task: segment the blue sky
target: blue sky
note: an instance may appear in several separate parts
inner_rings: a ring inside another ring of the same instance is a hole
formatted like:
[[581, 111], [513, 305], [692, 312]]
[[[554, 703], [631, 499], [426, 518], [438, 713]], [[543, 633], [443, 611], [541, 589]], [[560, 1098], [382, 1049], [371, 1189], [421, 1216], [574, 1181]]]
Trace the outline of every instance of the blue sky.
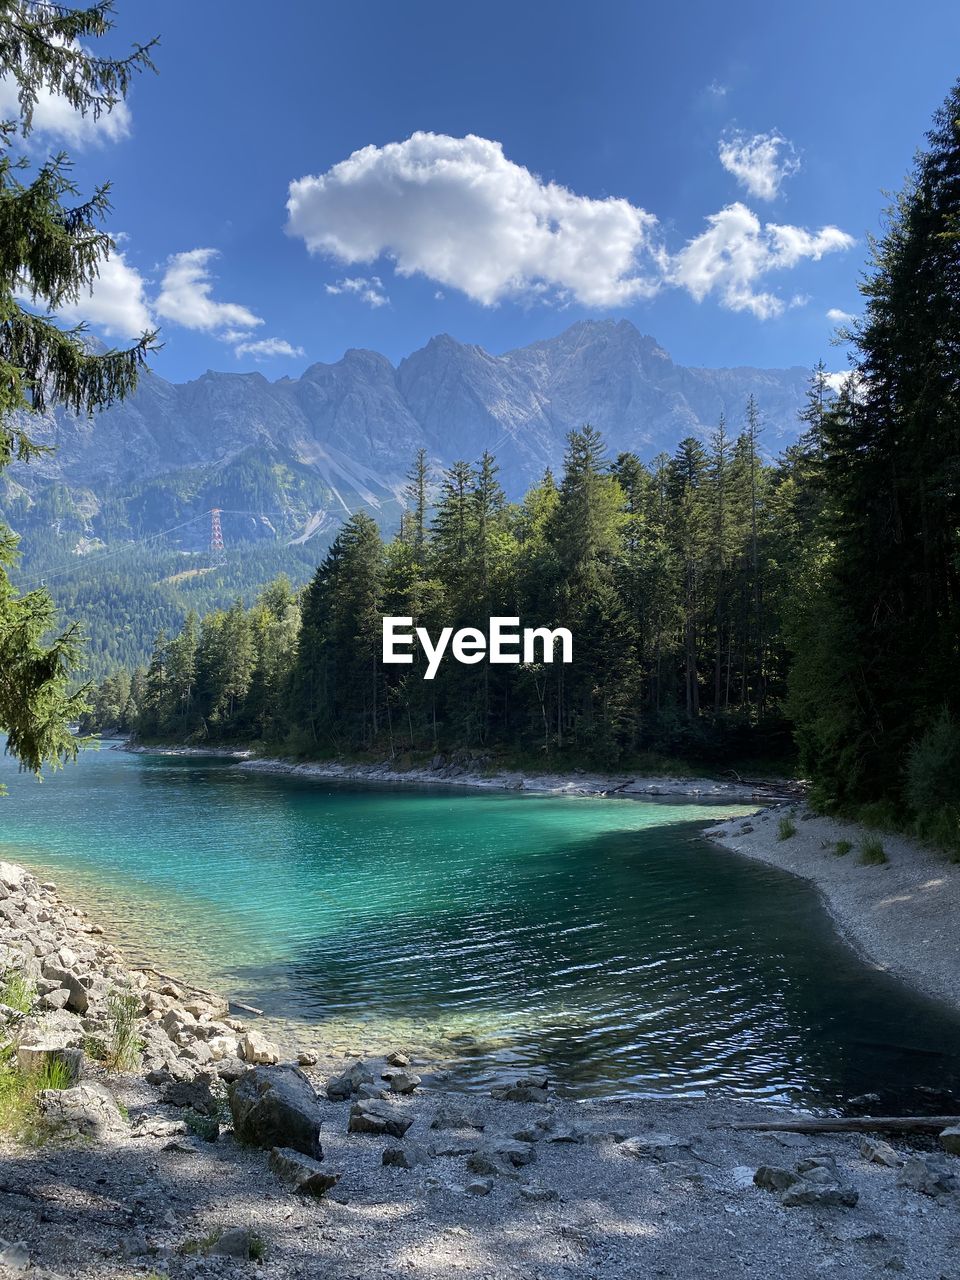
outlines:
[[837, 312], [856, 313], [868, 232], [878, 230], [884, 191], [899, 188], [933, 112], [959, 71], [960, 5], [945, 3], [894, 3], [689, 4], [489, 2], [480, 7], [431, 2], [255, 5], [244, 0], [168, 0], [148, 5], [119, 0], [115, 47], [159, 33], [158, 76], [141, 76], [120, 116], [80, 129], [56, 103], [48, 103], [31, 148], [67, 143], [81, 185], [110, 178], [120, 252], [95, 293], [75, 308], [105, 337], [119, 343], [144, 318], [160, 322], [165, 346], [153, 364], [162, 375], [182, 381], [211, 368], [294, 376], [314, 360], [336, 361], [349, 346], [372, 347], [397, 360], [440, 331], [497, 352], [554, 334], [581, 317], [627, 317], [685, 364], [845, 364], [830, 342]]

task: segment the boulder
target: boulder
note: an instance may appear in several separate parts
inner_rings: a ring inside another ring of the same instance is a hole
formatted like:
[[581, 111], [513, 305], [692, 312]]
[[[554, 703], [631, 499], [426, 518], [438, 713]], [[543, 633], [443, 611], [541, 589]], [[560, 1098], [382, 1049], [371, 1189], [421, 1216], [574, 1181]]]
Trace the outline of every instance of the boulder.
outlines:
[[492, 1175], [516, 1180], [519, 1176], [512, 1164], [505, 1156], [499, 1155], [488, 1149], [481, 1149], [472, 1153], [467, 1160], [467, 1167], [471, 1172], [481, 1175]]
[[939, 1137], [941, 1145], [946, 1152], [953, 1155], [960, 1155], [960, 1126], [952, 1126], [945, 1129], [940, 1133]]
[[421, 1082], [421, 1077], [414, 1073], [401, 1070], [391, 1071], [389, 1078], [389, 1087], [391, 1091], [403, 1095], [412, 1094]]
[[383, 1150], [382, 1165], [407, 1169], [411, 1169], [418, 1165], [425, 1163], [429, 1158], [429, 1154], [421, 1147], [413, 1142], [403, 1147], [388, 1147]]
[[947, 1162], [938, 1157], [928, 1156], [919, 1156], [906, 1160], [897, 1180], [897, 1185], [934, 1197], [955, 1192], [960, 1183]]
[[753, 1175], [753, 1182], [759, 1188], [772, 1192], [782, 1192], [787, 1190], [799, 1181], [799, 1175], [787, 1169], [773, 1166], [760, 1166]]
[[493, 1179], [490, 1177], [476, 1178], [467, 1183], [464, 1190], [469, 1194], [479, 1196], [489, 1195], [493, 1188]]
[[865, 1137], [860, 1145], [860, 1154], [862, 1158], [871, 1163], [875, 1163], [890, 1168], [899, 1168], [903, 1162], [891, 1145], [883, 1140]]
[[274, 1065], [280, 1062], [281, 1055], [279, 1047], [254, 1031], [248, 1031], [240, 1041], [239, 1056], [248, 1063], [256, 1065]]
[[476, 1115], [461, 1108], [450, 1104], [444, 1104], [439, 1107], [431, 1123], [431, 1129], [474, 1129], [480, 1131], [484, 1128], [483, 1123], [477, 1119]]
[[251, 1258], [253, 1252], [254, 1240], [253, 1234], [246, 1228], [238, 1227], [228, 1227], [222, 1231], [209, 1250], [211, 1256], [222, 1256], [247, 1260]]
[[75, 1134], [96, 1140], [101, 1140], [125, 1133], [127, 1127], [114, 1097], [105, 1086], [95, 1083], [84, 1083], [65, 1090], [42, 1090], [37, 1098], [43, 1124], [65, 1135]]
[[314, 1159], [323, 1159], [320, 1138], [320, 1112], [316, 1093], [306, 1076], [297, 1066], [258, 1066], [247, 1071], [229, 1087], [229, 1100], [236, 1136], [241, 1141], [267, 1149], [288, 1147]]
[[548, 1094], [548, 1080], [544, 1077], [522, 1077], [510, 1085], [496, 1086], [490, 1090], [490, 1096], [496, 1100], [530, 1103], [542, 1103], [546, 1101]]
[[209, 1074], [201, 1073], [191, 1080], [179, 1081], [175, 1080], [161, 1086], [161, 1101], [171, 1106], [190, 1109], [202, 1115], [214, 1117], [219, 1113], [219, 1102], [212, 1089], [214, 1078]]
[[35, 1044], [21, 1044], [16, 1051], [19, 1067], [27, 1074], [37, 1074], [58, 1070], [62, 1073], [64, 1086], [74, 1085], [82, 1075], [84, 1055], [81, 1049], [50, 1042]]
[[360, 1100], [351, 1107], [347, 1133], [356, 1134], [372, 1134], [402, 1138], [413, 1123], [414, 1117], [386, 1103], [374, 1100]]
[[89, 1010], [90, 998], [88, 989], [76, 974], [56, 964], [45, 961], [41, 968], [42, 975], [50, 981], [56, 983], [69, 992], [66, 1007], [76, 1013], [85, 1014]]
[[269, 1166], [279, 1180], [290, 1187], [299, 1194], [320, 1198], [336, 1185], [342, 1175], [326, 1173], [316, 1160], [294, 1149], [275, 1147], [270, 1151]]
[[487, 1154], [493, 1155], [508, 1162], [515, 1167], [521, 1167], [532, 1163], [536, 1158], [536, 1151], [533, 1144], [506, 1137], [489, 1139], [479, 1150]]
[[823, 1208], [844, 1207], [854, 1207], [859, 1199], [859, 1193], [855, 1188], [832, 1185], [819, 1185], [809, 1183], [806, 1178], [800, 1178], [796, 1184], [784, 1193], [781, 1202], [785, 1207], [819, 1207]]

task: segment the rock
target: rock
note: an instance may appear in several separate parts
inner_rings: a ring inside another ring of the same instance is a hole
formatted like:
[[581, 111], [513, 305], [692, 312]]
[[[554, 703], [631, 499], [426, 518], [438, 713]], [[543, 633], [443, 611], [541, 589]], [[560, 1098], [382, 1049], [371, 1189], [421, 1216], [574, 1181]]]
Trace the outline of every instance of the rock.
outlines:
[[254, 1031], [248, 1031], [240, 1042], [239, 1055], [245, 1062], [256, 1065], [274, 1065], [280, 1062], [281, 1055], [279, 1047]]
[[958, 1178], [953, 1173], [947, 1162], [938, 1157], [926, 1156], [919, 1156], [906, 1160], [897, 1180], [897, 1185], [934, 1197], [953, 1192], [958, 1188]]
[[337, 1184], [342, 1175], [325, 1172], [317, 1161], [293, 1149], [275, 1147], [270, 1151], [269, 1166], [279, 1179], [299, 1194], [319, 1198], [323, 1196]]
[[23, 888], [27, 872], [21, 866], [4, 861], [0, 861], [0, 884], [9, 891], [16, 891]]
[[489, 1195], [493, 1188], [493, 1181], [492, 1177], [486, 1177], [482, 1178], [476, 1178], [467, 1183], [464, 1190], [469, 1194], [479, 1196]]
[[267, 1149], [289, 1147], [315, 1159], [322, 1159], [320, 1140], [320, 1114], [317, 1096], [310, 1082], [299, 1068], [290, 1066], [260, 1066], [250, 1069], [229, 1087], [229, 1102], [237, 1139]]
[[65, 1087], [75, 1084], [82, 1075], [84, 1054], [81, 1049], [55, 1044], [41, 1043], [39, 1044], [21, 1044], [17, 1050], [17, 1058], [20, 1068], [28, 1074], [57, 1071], [62, 1074]]
[[332, 1101], [347, 1101], [353, 1096], [353, 1087], [349, 1078], [345, 1075], [331, 1077], [326, 1086], [326, 1097]]
[[543, 1103], [547, 1100], [548, 1082], [545, 1077], [525, 1077], [519, 1079], [510, 1085], [493, 1087], [490, 1091], [490, 1096], [496, 1100], [530, 1103]]
[[[31, 1265], [31, 1259], [25, 1242], [21, 1241], [13, 1243], [0, 1239], [0, 1266], [16, 1273], [27, 1272]], [[10, 864], [0, 864], [1, 867]]]
[[62, 1090], [42, 1090], [37, 1100], [44, 1125], [65, 1133], [73, 1133], [96, 1140], [117, 1136], [127, 1130], [115, 1098], [105, 1086], [95, 1083], [86, 1083]]
[[209, 1251], [211, 1255], [238, 1258], [250, 1260], [253, 1247], [253, 1235], [248, 1229], [240, 1227], [228, 1227], [222, 1231], [220, 1235]]
[[860, 1145], [860, 1156], [869, 1162], [892, 1168], [899, 1168], [903, 1162], [891, 1145], [882, 1140], [865, 1137]]
[[394, 1051], [387, 1056], [386, 1061], [391, 1066], [404, 1068], [410, 1065], [410, 1058], [402, 1052]]
[[454, 1105], [444, 1104], [439, 1107], [431, 1123], [431, 1129], [474, 1129], [482, 1132], [484, 1125], [477, 1119], [476, 1115]]
[[389, 1087], [391, 1091], [402, 1095], [412, 1094], [421, 1082], [421, 1077], [415, 1073], [399, 1070], [391, 1073], [389, 1080]]
[[782, 1192], [787, 1190], [800, 1180], [797, 1174], [784, 1168], [769, 1166], [760, 1166], [753, 1175], [753, 1182], [757, 1187], [772, 1192]]
[[467, 1161], [467, 1166], [470, 1171], [482, 1175], [494, 1175], [511, 1179], [517, 1179], [519, 1175], [511, 1163], [505, 1157], [497, 1155], [490, 1151], [481, 1149], [471, 1154]]
[[76, 953], [69, 947], [65, 945], [58, 950], [57, 957], [61, 966], [67, 970], [75, 970], [79, 962], [79, 958]]
[[484, 1143], [483, 1150], [506, 1160], [517, 1168], [532, 1163], [536, 1158], [536, 1150], [531, 1143], [520, 1141], [510, 1138], [494, 1138]]
[[411, 1143], [402, 1147], [388, 1147], [384, 1149], [382, 1157], [382, 1165], [408, 1169], [424, 1163], [429, 1159], [429, 1154], [417, 1144]]
[[360, 1100], [351, 1107], [347, 1133], [358, 1134], [368, 1133], [402, 1138], [413, 1123], [413, 1117], [387, 1103], [370, 1100]]
[[806, 1179], [799, 1179], [797, 1183], [784, 1193], [781, 1202], [785, 1207], [854, 1207], [859, 1199], [859, 1193], [855, 1188], [831, 1185], [823, 1186], [809, 1184]]
[[81, 1015], [87, 1013], [90, 1003], [88, 990], [75, 973], [49, 962], [44, 962], [40, 970], [44, 977], [69, 991], [66, 1008]]
[[649, 1135], [641, 1135], [628, 1138], [620, 1144], [620, 1150], [635, 1158], [645, 1158], [659, 1160], [675, 1159], [681, 1151], [691, 1149], [692, 1141], [667, 1134], [656, 1133]]
[[471, 1154], [477, 1149], [477, 1142], [468, 1140], [455, 1140], [445, 1143], [432, 1144], [430, 1150], [431, 1154], [436, 1157], [458, 1157]]
[[183, 1121], [173, 1121], [154, 1118], [145, 1118], [139, 1122], [131, 1132], [131, 1136], [135, 1138], [150, 1137], [172, 1137], [187, 1134], [187, 1124]]
[[219, 1113], [219, 1101], [212, 1091], [213, 1077], [205, 1072], [188, 1081], [174, 1081], [164, 1085], [161, 1090], [161, 1101], [168, 1105], [190, 1109], [202, 1115], [213, 1117]]
[[361, 1100], [369, 1100], [371, 1099], [382, 1100], [386, 1099], [389, 1095], [388, 1091], [380, 1088], [373, 1084], [362, 1084], [357, 1091], [356, 1097]]
[[298, 1053], [297, 1059], [298, 1065], [305, 1067], [308, 1066], [315, 1066], [318, 1061], [318, 1057], [316, 1053], [310, 1051], [302, 1050]]
[[953, 1155], [960, 1155], [960, 1126], [952, 1126], [941, 1131], [939, 1138], [941, 1145], [946, 1152]]
[[246, 1065], [239, 1058], [229, 1057], [216, 1062], [215, 1068], [218, 1078], [227, 1083], [232, 1083], [241, 1077], [247, 1069]]
[[58, 987], [50, 991], [40, 998], [39, 1003], [42, 1008], [50, 1010], [58, 1010], [66, 1007], [70, 998], [70, 991], [64, 987]]
[[547, 1131], [544, 1136], [544, 1140], [548, 1143], [565, 1144], [582, 1144], [585, 1140], [585, 1135], [583, 1131], [574, 1127], [564, 1127], [551, 1132]]

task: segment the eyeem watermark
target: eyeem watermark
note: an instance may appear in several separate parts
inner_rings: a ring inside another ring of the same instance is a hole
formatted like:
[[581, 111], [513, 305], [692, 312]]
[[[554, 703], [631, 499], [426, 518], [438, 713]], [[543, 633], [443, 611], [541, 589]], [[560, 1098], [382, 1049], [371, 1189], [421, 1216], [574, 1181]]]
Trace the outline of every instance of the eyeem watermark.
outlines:
[[412, 648], [415, 640], [419, 642], [428, 662], [424, 679], [433, 680], [448, 648], [457, 662], [471, 666], [486, 660], [492, 664], [553, 663], [556, 645], [560, 645], [560, 661], [568, 665], [573, 659], [573, 639], [570, 631], [562, 627], [551, 629], [546, 627], [524, 628], [521, 634], [519, 617], [490, 617], [488, 635], [476, 628], [468, 627], [455, 631], [450, 627], [443, 627], [435, 645], [425, 627], [412, 628], [413, 617], [384, 616], [382, 624], [382, 659], [385, 664], [413, 664], [413, 653], [401, 651]]

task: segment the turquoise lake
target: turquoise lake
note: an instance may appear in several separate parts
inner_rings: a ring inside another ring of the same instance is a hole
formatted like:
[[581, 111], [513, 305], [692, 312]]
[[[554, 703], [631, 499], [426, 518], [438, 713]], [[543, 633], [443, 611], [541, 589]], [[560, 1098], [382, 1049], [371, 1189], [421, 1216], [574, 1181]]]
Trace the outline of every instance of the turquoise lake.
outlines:
[[408, 1046], [449, 1070], [455, 1084], [477, 1089], [526, 1067], [545, 1067], [570, 1094], [687, 1097], [718, 1094], [836, 1106], [857, 1093], [876, 1091], [890, 1107], [925, 1107], [930, 1091], [960, 1086], [960, 1020], [865, 965], [837, 938], [812, 888], [794, 878], [722, 851], [701, 837], [710, 819], [742, 810], [714, 802], [608, 800], [408, 787], [378, 788], [263, 776], [214, 759], [136, 755], [102, 748], [38, 785], [4, 758], [0, 774], [10, 793], [0, 801], [0, 854], [37, 868], [80, 899], [133, 959], [216, 988], [265, 1011], [267, 1025], [292, 1024], [295, 1044], [313, 1043], [327, 1057]]

